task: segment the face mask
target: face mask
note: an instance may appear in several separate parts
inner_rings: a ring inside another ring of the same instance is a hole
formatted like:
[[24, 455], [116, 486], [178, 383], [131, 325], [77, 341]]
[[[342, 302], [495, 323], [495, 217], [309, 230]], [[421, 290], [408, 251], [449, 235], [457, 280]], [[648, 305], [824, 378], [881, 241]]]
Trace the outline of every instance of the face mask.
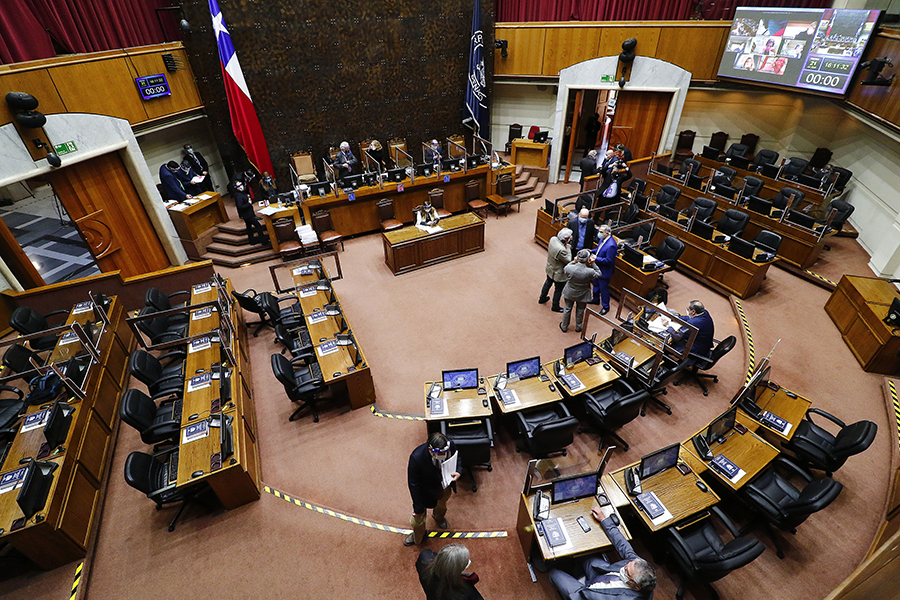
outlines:
[[586, 223], [586, 221], [587, 219], [579, 217], [579, 222], [582, 224]]
[[627, 574], [626, 569], [627, 565], [620, 568], [619, 573], [618, 573], [623, 582], [627, 584], [631, 584], [631, 581]]
[[189, 148], [186, 150], [189, 154], [193, 154], [194, 152], [193, 148]]

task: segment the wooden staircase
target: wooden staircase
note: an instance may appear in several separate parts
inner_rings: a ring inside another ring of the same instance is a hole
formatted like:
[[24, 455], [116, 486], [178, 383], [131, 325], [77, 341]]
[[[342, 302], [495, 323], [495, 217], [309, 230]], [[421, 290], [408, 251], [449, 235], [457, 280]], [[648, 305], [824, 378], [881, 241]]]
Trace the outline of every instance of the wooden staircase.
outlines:
[[542, 168], [517, 164], [515, 173], [516, 173], [514, 192], [517, 197], [524, 201], [534, 198], [541, 198], [548, 181], [549, 168]]
[[236, 219], [217, 225], [217, 232], [212, 237], [212, 242], [206, 246], [205, 253], [200, 256], [205, 260], [211, 260], [213, 264], [231, 267], [237, 267], [245, 264], [259, 262], [275, 258], [279, 255], [268, 246], [260, 244], [249, 245], [244, 222], [240, 219]]

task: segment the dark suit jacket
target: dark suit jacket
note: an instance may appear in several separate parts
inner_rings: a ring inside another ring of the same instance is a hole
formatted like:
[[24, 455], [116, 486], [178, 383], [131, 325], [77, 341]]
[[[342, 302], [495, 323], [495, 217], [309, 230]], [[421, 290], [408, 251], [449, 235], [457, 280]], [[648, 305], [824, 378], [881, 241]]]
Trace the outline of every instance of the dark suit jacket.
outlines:
[[[570, 215], [567, 227], [573, 231], [573, 235], [570, 248], [571, 246], [573, 257], [575, 253], [575, 249], [578, 245], [579, 237], [580, 233], [579, 228], [579, 220], [577, 214]], [[592, 249], [596, 240], [597, 231], [593, 220], [589, 218], [586, 223], [585, 242], [581, 248]]]
[[[336, 155], [333, 161], [333, 166], [338, 172], [337, 179], [342, 179], [351, 175], [355, 169], [358, 162], [358, 159], [353, 155], [352, 151], [347, 151], [346, 153], [340, 152]], [[343, 164], [349, 164], [349, 168], [345, 168]]]
[[188, 162], [193, 170], [198, 174], [202, 174], [204, 171], [208, 173], [209, 169], [208, 164], [204, 157], [200, 153], [195, 151], [192, 156], [190, 153], [185, 153], [183, 159]]
[[253, 209], [253, 204], [248, 195], [244, 192], [233, 191], [232, 195], [237, 209], [238, 215], [241, 219], [248, 219], [255, 218], [255, 213]]
[[596, 159], [586, 156], [579, 163], [581, 170], [582, 176], [582, 180], [587, 177], [594, 175], [598, 172], [597, 170]]
[[[639, 557], [634, 551], [631, 545], [622, 535], [609, 517], [600, 522], [605, 533], [615, 547], [622, 560], [612, 563], [605, 563], [600, 566], [601, 575], [617, 572], [629, 562]], [[598, 590], [593, 590], [586, 587], [570, 596], [571, 600], [621, 600], [630, 599], [651, 600], [652, 592], [648, 593], [627, 588], [610, 588]], [[594, 577], [586, 581], [588, 587], [597, 581], [598, 577]], [[592, 562], [596, 566], [598, 561]]]
[[[690, 353], [705, 357], [710, 355], [714, 341], [714, 323], [707, 309], [701, 314], [693, 317], [689, 317], [684, 319], [688, 323], [698, 328], [698, 332]], [[681, 331], [673, 334], [673, 338], [677, 341], [672, 346], [677, 350], [682, 350], [686, 343], [686, 331]]]
[[160, 167], [159, 174], [160, 182], [162, 186], [162, 194], [164, 199], [182, 201], [186, 198], [186, 194], [179, 179], [176, 174], [170, 171], [165, 164]]
[[[427, 508], [434, 508], [443, 491], [440, 468], [433, 463], [430, 451], [427, 443], [419, 446], [410, 454], [408, 465], [408, 486], [412, 499], [414, 512], [420, 514]], [[450, 445], [450, 453], [451, 457], [457, 450], [455, 445], [451, 440]], [[459, 472], [459, 464], [457, 459], [457, 467], [454, 471]]]

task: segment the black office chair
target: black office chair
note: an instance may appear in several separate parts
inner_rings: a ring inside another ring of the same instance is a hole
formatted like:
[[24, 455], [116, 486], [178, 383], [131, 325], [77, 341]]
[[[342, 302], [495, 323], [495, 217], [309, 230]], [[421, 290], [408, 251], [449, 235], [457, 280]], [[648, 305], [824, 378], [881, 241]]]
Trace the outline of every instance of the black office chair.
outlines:
[[[785, 447], [792, 452], [809, 467], [825, 471], [828, 476], [841, 467], [849, 457], [865, 451], [874, 440], [877, 433], [877, 425], [871, 421], [863, 420], [847, 425], [836, 417], [818, 408], [809, 408], [806, 413], [805, 418], [798, 423], [795, 432]], [[813, 422], [811, 414], [818, 414], [841, 428], [836, 435]]]
[[630, 245], [636, 246], [638, 238], [642, 239], [641, 247], [647, 247], [650, 242], [653, 226], [653, 222], [646, 222], [648, 223], [643, 223], [631, 229], [625, 230], [619, 233], [618, 237]]
[[657, 261], [661, 262], [665, 265], [665, 269], [659, 273], [658, 283], [667, 289], [669, 286], [663, 280], [663, 274], [674, 269], [685, 249], [685, 245], [683, 241], [673, 236], [667, 236], [655, 249], [651, 249], [650, 253], [656, 257]]
[[656, 288], [647, 295], [646, 299], [650, 302], [654, 304], [662, 303], [667, 304], [668, 302], [668, 290], [664, 288]]
[[615, 431], [638, 417], [646, 401], [650, 400], [650, 394], [645, 390], [638, 390], [623, 379], [619, 379], [601, 390], [582, 394], [583, 402], [583, 408], [586, 418], [601, 434], [600, 447], [602, 448], [602, 435], [609, 435], [618, 441], [626, 452], [629, 448], [629, 444], [621, 437]]
[[[146, 306], [150, 306], [154, 307], [159, 311], [165, 311], [174, 308], [184, 307], [190, 299], [191, 291], [180, 291], [167, 295], [155, 287], [151, 287], [146, 290], [144, 301]], [[187, 301], [175, 304], [170, 303], [172, 298], [183, 295], [187, 296]]]
[[141, 439], [145, 444], [152, 445], [167, 441], [177, 443], [180, 432], [181, 420], [181, 398], [171, 398], [162, 402], [158, 406], [151, 398], [138, 389], [131, 388], [125, 391], [121, 397], [120, 413], [121, 419], [140, 433]]
[[[16, 331], [23, 335], [35, 334], [53, 328], [48, 323], [47, 318], [57, 315], [68, 315], [70, 310], [58, 310], [42, 315], [26, 306], [20, 306], [14, 310], [9, 320], [9, 325]], [[28, 344], [34, 350], [39, 352], [53, 349], [57, 343], [58, 333], [28, 340]]]
[[[515, 413], [518, 425], [518, 431], [521, 436], [526, 450], [535, 458], [545, 457], [551, 454], [560, 452], [565, 456], [567, 452], [566, 447], [574, 441], [574, 434], [578, 427], [578, 419], [571, 415], [562, 402], [551, 405], [539, 407], [529, 411], [520, 411]], [[521, 451], [522, 447], [516, 445], [516, 452]]]
[[669, 206], [674, 208], [681, 193], [681, 189], [669, 184], [667, 184], [662, 186], [655, 196], [656, 200], [659, 205]]
[[19, 344], [12, 344], [3, 355], [2, 361], [2, 365], [17, 374], [25, 373], [34, 369], [30, 361], [33, 358], [39, 366], [43, 366], [45, 361], [38, 353]]
[[[815, 480], [800, 467], [783, 456], [779, 456], [756, 478], [742, 487], [738, 492], [739, 496], [753, 512], [763, 519], [763, 523], [776, 548], [778, 557], [784, 559], [784, 553], [771, 527], [772, 524], [782, 530], [796, 534], [796, 527], [806, 520], [809, 516], [825, 508], [835, 500], [842, 490], [842, 484], [830, 478]], [[804, 487], [798, 490], [781, 472], [782, 470], [804, 480]]]
[[737, 174], [736, 170], [727, 166], [718, 166], [712, 178], [712, 184], [718, 186], [731, 187], [734, 179]]
[[[722, 512], [718, 507], [714, 506], [709, 509], [709, 513], [683, 525], [666, 528], [664, 540], [670, 556], [681, 573], [680, 583], [675, 595], [677, 600], [682, 600], [686, 585], [693, 582], [702, 583], [714, 600], [719, 600], [719, 596], [711, 583], [750, 563], [764, 552], [766, 546], [753, 536], [742, 536], [735, 525]], [[719, 519], [731, 535], [733, 539], [726, 543], [721, 538], [712, 521], [713, 515]]]
[[[664, 356], [658, 369], [654, 376], [651, 379], [648, 374], [647, 378], [640, 377], [632, 380], [640, 383], [641, 387], [647, 390], [650, 395], [650, 400], [664, 410], [668, 415], [672, 414], [671, 407], [660, 399], [658, 398], [658, 394], [667, 395], [667, 391], [666, 387], [671, 383], [687, 368], [692, 364], [692, 359], [689, 355], [676, 362], [674, 359]], [[646, 404], [641, 410], [641, 416], [645, 416]]]
[[835, 178], [834, 185], [834, 189], [838, 191], [843, 191], [852, 177], [853, 173], [848, 169], [836, 166], [831, 167]]
[[624, 190], [633, 193], [639, 194], [644, 194], [647, 185], [646, 181], [640, 178], [635, 178], [626, 186], [625, 186]]
[[493, 434], [490, 419], [469, 419], [460, 421], [440, 421], [441, 432], [457, 446], [461, 467], [467, 471], [471, 478], [473, 492], [477, 491], [477, 483], [472, 468], [477, 466], [486, 468], [489, 472], [493, 470], [490, 460], [490, 450], [493, 445]]
[[632, 203], [627, 206], [621, 215], [616, 225], [618, 227], [636, 222], [639, 218], [639, 210], [636, 204]]
[[749, 215], [741, 211], [734, 209], [727, 209], [716, 224], [716, 230], [720, 233], [734, 237], [740, 237], [744, 231], [749, 220]]
[[766, 230], [762, 230], [752, 242], [756, 247], [763, 251], [768, 252], [776, 256], [782, 242], [782, 236], [776, 233]]
[[770, 149], [761, 149], [755, 156], [752, 164], [753, 170], [758, 171], [762, 169], [766, 165], [775, 165], [780, 157], [779, 153]]
[[[832, 200], [830, 208], [838, 210], [830, 225], [831, 228], [838, 232], [842, 231], [844, 225], [855, 210], [855, 206], [847, 202], [840, 200]], [[830, 211], [830, 209], [823, 219], [816, 221], [823, 224], [824, 224]]]
[[254, 289], [249, 289], [241, 293], [232, 290], [232, 293], [241, 308], [246, 311], [253, 313], [260, 317], [260, 321], [250, 322], [246, 322], [248, 328], [253, 325], [257, 325], [253, 333], [253, 337], [258, 337], [259, 331], [264, 327], [272, 325], [265, 307], [261, 305], [259, 295]]
[[[699, 176], [700, 169], [702, 168], [702, 164], [697, 160], [693, 158], [688, 158], [683, 161], [679, 171], [681, 178], [684, 179], [689, 170], [692, 176]], [[687, 185], [687, 181], [685, 178], [685, 182]]]
[[[136, 322], [137, 329], [148, 337], [152, 345], [175, 341], [188, 337], [189, 320], [185, 319], [172, 319], [167, 316], [158, 316], [153, 318], [146, 318]], [[158, 312], [156, 308], [152, 306], [145, 306], [138, 313], [139, 316], [145, 316], [152, 315]]]
[[820, 170], [826, 167], [831, 160], [833, 153], [829, 148], [819, 147], [815, 151], [808, 163], [809, 168], [817, 170]]
[[152, 455], [141, 452], [131, 452], [127, 458], [124, 469], [125, 481], [132, 487], [146, 494], [148, 498], [154, 501], [158, 511], [166, 504], [180, 503], [178, 510], [167, 528], [169, 532], [174, 531], [177, 522], [189, 502], [193, 500], [199, 493], [208, 489], [207, 485], [202, 483], [180, 488], [176, 487], [174, 481], [170, 482], [168, 461], [162, 462], [175, 448], [166, 451]]
[[310, 355], [314, 350], [314, 346], [307, 328], [289, 329], [283, 325], [278, 323], [274, 327], [277, 341], [283, 346], [281, 353], [290, 352], [292, 359], [305, 355]]
[[762, 190], [764, 183], [761, 179], [751, 176], [744, 176], [743, 181], [744, 185], [742, 195], [745, 198], [752, 196], [758, 196], [759, 192]]
[[798, 203], [805, 198], [805, 193], [796, 189], [788, 187], [783, 187], [778, 192], [774, 198], [772, 199], [773, 207], [780, 210], [795, 209]]
[[786, 179], [795, 180], [804, 172], [808, 165], [808, 160], [798, 157], [790, 157], [783, 166], [781, 172], [781, 177]]
[[685, 380], [690, 379], [696, 382], [702, 390], [704, 396], [708, 396], [709, 391], [702, 379], [712, 379], [716, 384], [718, 381], [718, 377], [710, 373], [700, 373], [699, 371], [707, 371], [714, 367], [721, 358], [733, 349], [736, 344], [736, 336], [729, 336], [717, 344], [713, 349], [709, 357], [704, 357], [691, 353], [690, 356], [693, 361], [693, 363], [680, 378], [674, 381], [673, 385], [677, 386]]
[[695, 220], [701, 221], [707, 223], [712, 219], [718, 206], [717, 202], [715, 200], [703, 197], [699, 197], [694, 199], [690, 207], [689, 207], [683, 211], [686, 215], [690, 215], [696, 210], [696, 215]]
[[736, 157], [741, 158], [745, 157], [749, 151], [749, 147], [741, 143], [732, 143], [724, 153], [725, 158], [732, 158]]
[[24, 414], [28, 405], [24, 400], [26, 394], [21, 390], [15, 387], [6, 385], [0, 385], [0, 395], [13, 394], [14, 398], [6, 397], [0, 398], [0, 440], [12, 440], [16, 435], [18, 428], [18, 421]]
[[319, 365], [315, 361], [314, 355], [305, 355], [293, 360], [289, 360], [281, 354], [272, 354], [271, 359], [271, 366], [276, 379], [282, 384], [289, 399], [301, 405], [289, 416], [289, 421], [294, 421], [300, 412], [307, 408], [313, 413], [315, 423], [319, 421], [319, 416], [317, 410], [318, 395], [327, 388], [323, 379]]
[[[279, 298], [268, 292], [262, 292], [255, 297], [256, 301], [265, 311], [269, 323], [273, 326], [280, 324], [290, 329], [303, 326], [305, 322], [303, 316], [303, 310], [298, 298], [294, 295], [287, 295]], [[289, 300], [294, 301], [290, 305], [282, 308], [281, 303]]]
[[183, 351], [172, 351], [157, 358], [142, 349], [136, 349], [129, 358], [129, 368], [130, 374], [147, 387], [151, 397], [155, 400], [171, 394], [182, 395], [184, 386], [184, 363], [187, 354]]

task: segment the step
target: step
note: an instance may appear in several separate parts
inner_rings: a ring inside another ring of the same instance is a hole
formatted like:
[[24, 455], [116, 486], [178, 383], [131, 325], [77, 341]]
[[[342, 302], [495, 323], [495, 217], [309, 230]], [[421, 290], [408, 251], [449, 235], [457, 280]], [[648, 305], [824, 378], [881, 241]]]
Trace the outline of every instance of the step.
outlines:
[[268, 248], [260, 244], [248, 245], [245, 239], [245, 243], [241, 245], [235, 245], [216, 243], [209, 244], [206, 248], [207, 253], [212, 252], [218, 254], [236, 257], [250, 255]]
[[519, 174], [515, 181], [515, 186], [519, 186], [525, 184], [530, 176], [530, 174], [527, 170], [523, 170], [521, 174]]
[[544, 182], [537, 182], [535, 188], [531, 191], [521, 194], [517, 193], [516, 195], [523, 201], [528, 200], [534, 198], [542, 198], [544, 190], [547, 184]]
[[245, 234], [246, 230], [246, 226], [243, 220], [239, 219], [235, 219], [227, 222], [218, 224], [217, 227], [220, 233], [224, 233], [237, 235], [240, 234]]
[[217, 243], [238, 246], [247, 244], [248, 238], [246, 234], [242, 231], [240, 234], [228, 233], [224, 233], [220, 231], [212, 236], [212, 242]]
[[260, 262], [277, 258], [278, 254], [267, 248], [263, 251], [239, 256], [232, 256], [211, 252], [207, 252], [200, 257], [204, 260], [211, 260], [213, 264], [227, 267], [236, 268], [244, 264]]
[[516, 164], [515, 167], [515, 172], [517, 179], [524, 169], [524, 165], [520, 164]]
[[549, 181], [549, 168], [547, 167], [527, 166], [526, 169], [532, 176], [536, 176], [540, 182], [545, 182], [545, 183]]
[[530, 176], [526, 183], [515, 187], [515, 194], [518, 196], [532, 192], [535, 188], [538, 182], [537, 177]]

